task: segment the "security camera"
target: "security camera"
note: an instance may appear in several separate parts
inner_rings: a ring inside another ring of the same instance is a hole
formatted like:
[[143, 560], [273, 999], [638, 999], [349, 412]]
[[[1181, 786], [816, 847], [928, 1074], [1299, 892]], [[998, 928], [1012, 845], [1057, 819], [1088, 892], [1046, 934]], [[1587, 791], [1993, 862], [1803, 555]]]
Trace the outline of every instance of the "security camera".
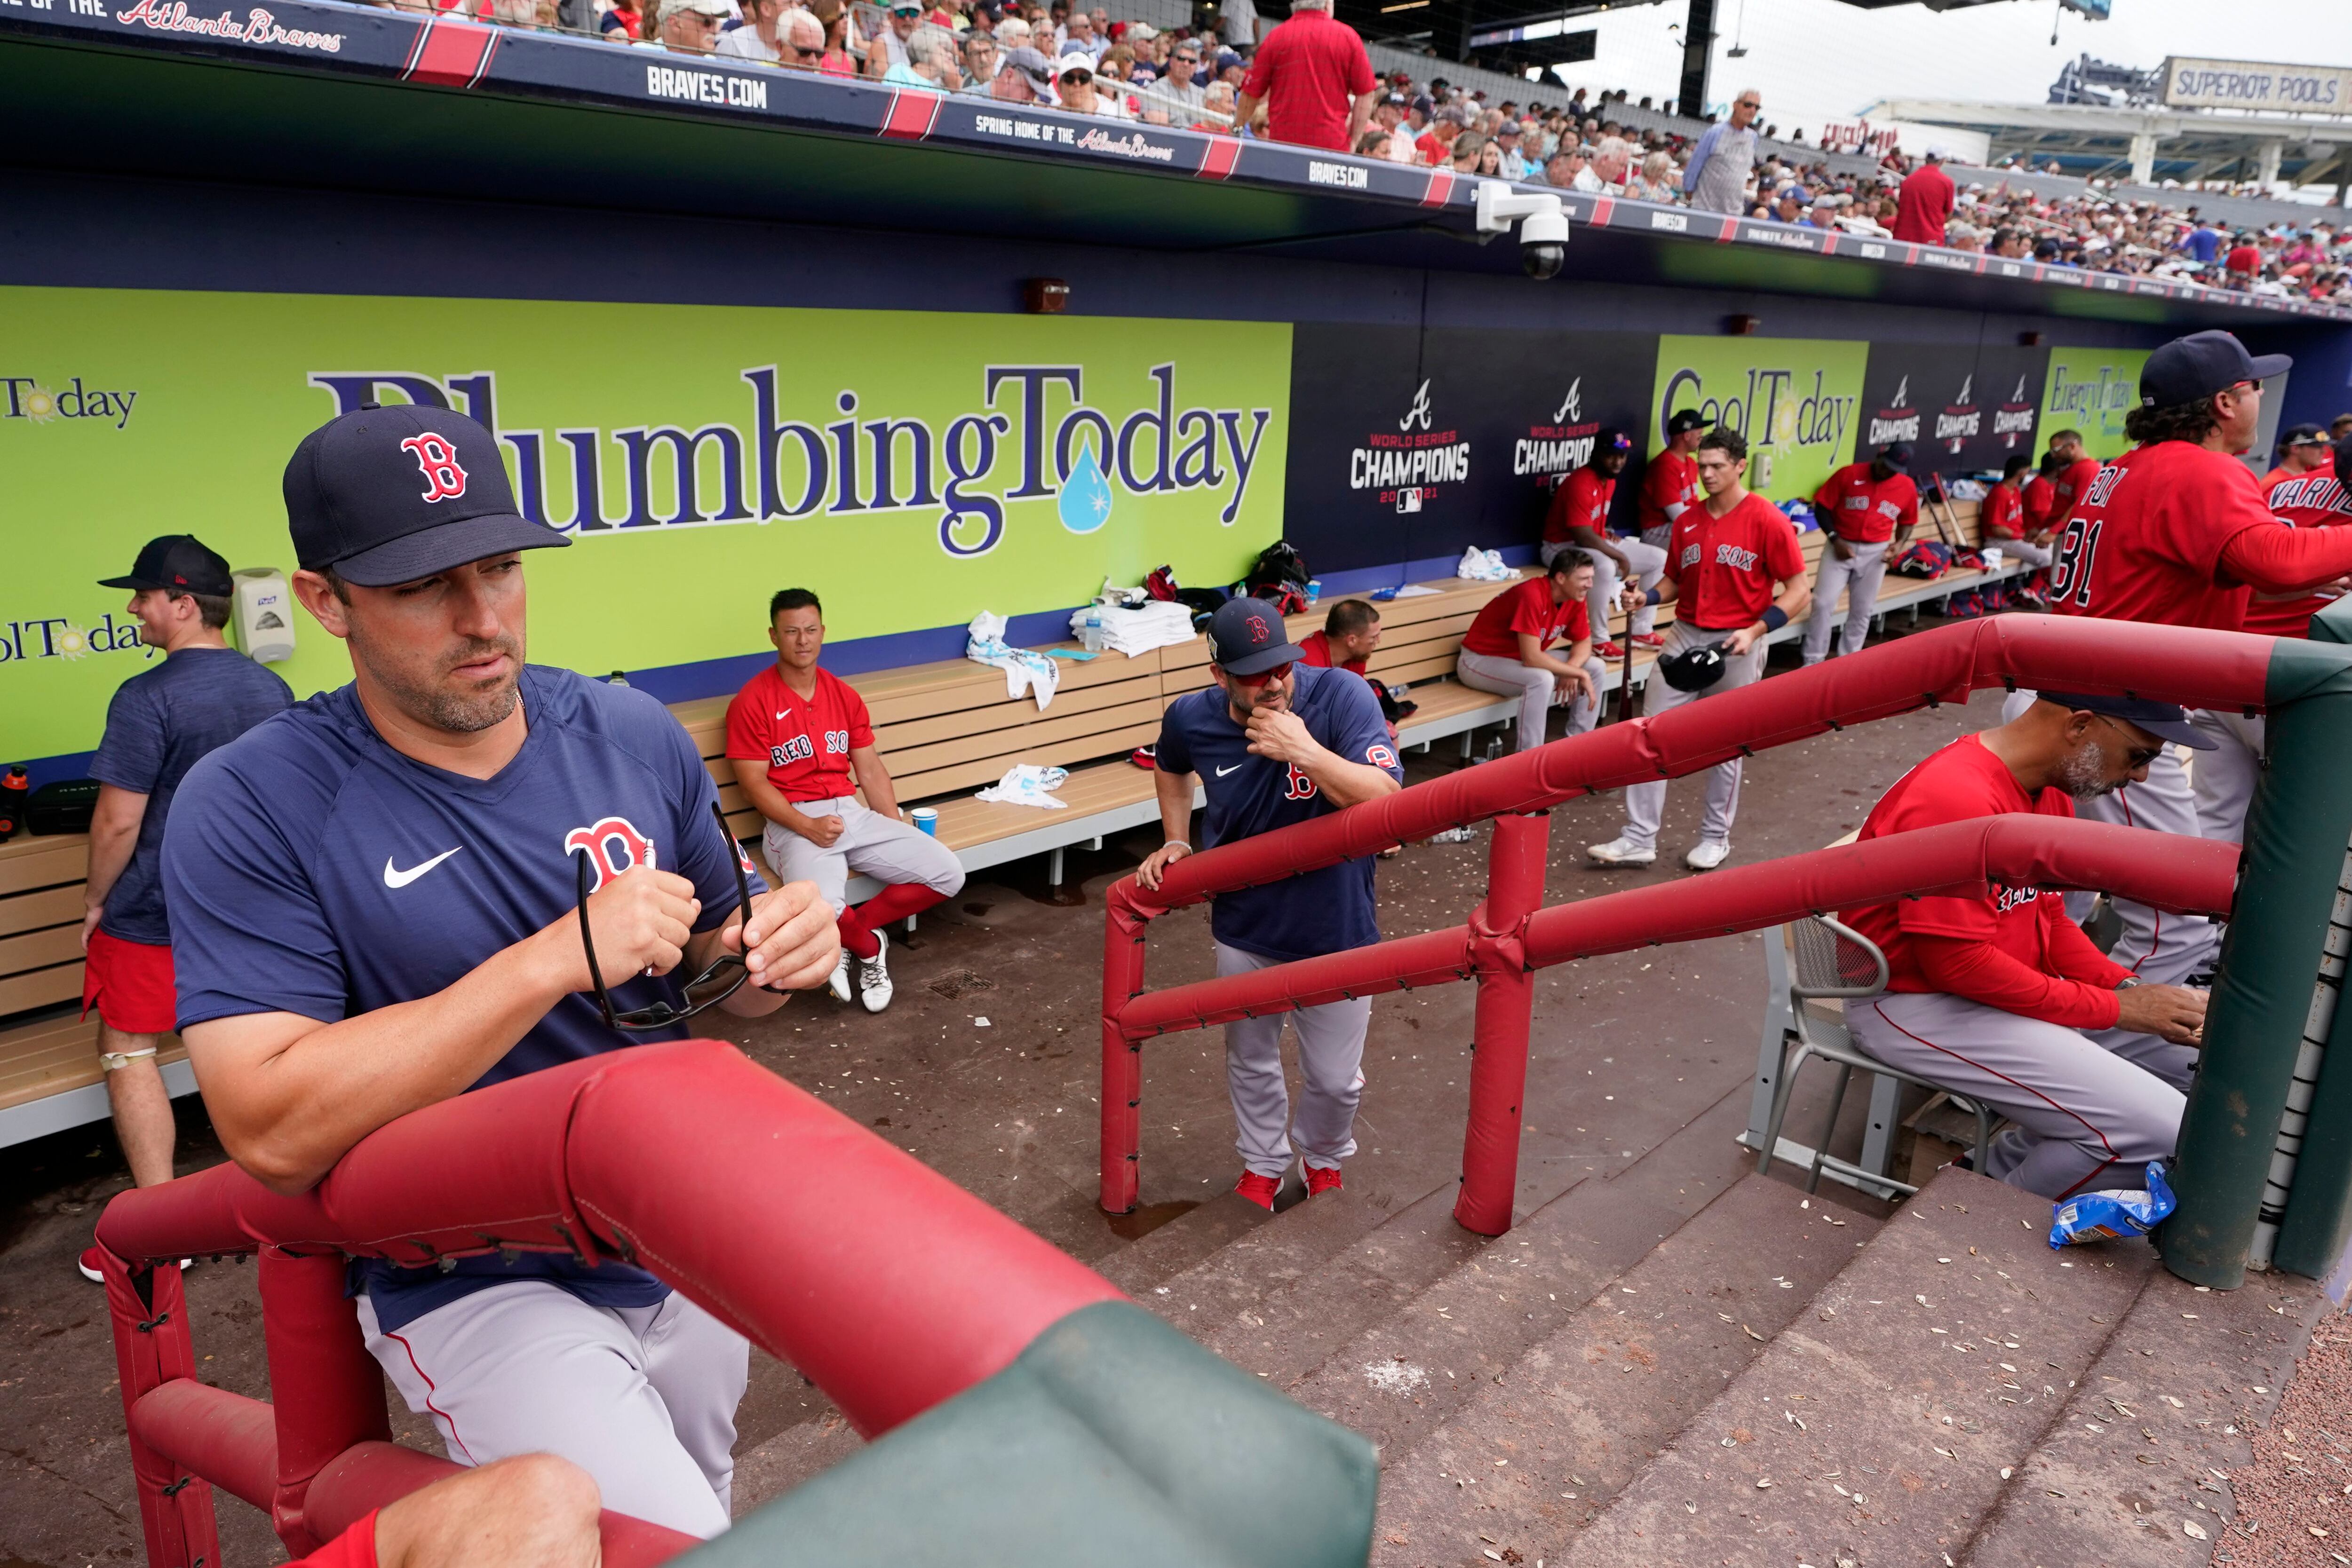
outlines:
[[1559, 199], [1556, 194], [1518, 194], [1504, 182], [1481, 181], [1476, 193], [1475, 228], [1482, 235], [1507, 233], [1517, 219], [1523, 271], [1531, 278], [1547, 279], [1556, 277], [1563, 267], [1570, 227]]

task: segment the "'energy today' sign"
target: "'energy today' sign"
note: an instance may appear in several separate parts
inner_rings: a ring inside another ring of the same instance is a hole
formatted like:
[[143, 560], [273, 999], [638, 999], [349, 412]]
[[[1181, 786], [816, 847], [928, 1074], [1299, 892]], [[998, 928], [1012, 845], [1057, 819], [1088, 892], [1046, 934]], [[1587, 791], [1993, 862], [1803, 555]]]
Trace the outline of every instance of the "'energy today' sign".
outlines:
[[[761, 651], [768, 595], [787, 585], [818, 591], [835, 638], [871, 636], [1068, 606], [1169, 563], [1181, 580], [1230, 581], [1281, 531], [1291, 345], [1285, 324], [1188, 322], [1179, 342], [1150, 323], [1034, 317], [666, 305], [0, 287], [10, 331], [0, 358], [0, 528], [12, 543], [0, 593], [0, 758], [52, 756], [94, 747], [112, 687], [150, 662], [121, 614], [124, 594], [100, 587], [154, 534], [192, 532], [240, 567], [294, 568], [280, 489], [284, 464], [305, 433], [366, 401], [451, 408], [498, 434], [522, 512], [572, 535], [575, 548], [531, 556], [530, 657], [592, 672], [657, 667]], [[343, 652], [305, 617], [293, 659], [276, 667], [304, 695], [349, 679]]]
[[2125, 418], [2137, 404], [2139, 372], [2148, 356], [2147, 350], [2060, 348], [2052, 350], [2039, 424], [2043, 438], [2068, 429], [2079, 431], [2088, 455], [2104, 460], [2118, 456], [2131, 445], [2125, 433]]
[[1654, 452], [1665, 444], [1665, 423], [1673, 413], [1688, 408], [1747, 438], [1750, 455], [1747, 484], [1773, 501], [1810, 497], [1853, 449], [1868, 350], [1866, 343], [1826, 340], [1660, 337], [1649, 448]]

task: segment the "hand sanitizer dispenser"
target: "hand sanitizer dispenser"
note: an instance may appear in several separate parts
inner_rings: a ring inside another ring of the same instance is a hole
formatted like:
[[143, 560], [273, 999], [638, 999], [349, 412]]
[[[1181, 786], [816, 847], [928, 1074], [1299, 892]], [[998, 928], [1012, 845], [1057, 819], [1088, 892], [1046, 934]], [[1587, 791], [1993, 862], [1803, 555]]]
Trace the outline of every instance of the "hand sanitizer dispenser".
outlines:
[[284, 574], [276, 568], [252, 568], [235, 570], [233, 621], [241, 650], [258, 663], [285, 661], [294, 653], [293, 601]]

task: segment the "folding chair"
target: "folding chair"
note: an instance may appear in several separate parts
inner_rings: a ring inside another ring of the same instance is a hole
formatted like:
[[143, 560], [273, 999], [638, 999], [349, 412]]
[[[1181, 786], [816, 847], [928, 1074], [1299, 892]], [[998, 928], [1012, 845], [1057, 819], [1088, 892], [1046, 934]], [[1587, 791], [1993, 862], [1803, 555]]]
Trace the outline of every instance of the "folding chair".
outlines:
[[[1891, 1067], [1858, 1049], [1843, 1019], [1843, 1004], [1882, 995], [1889, 977], [1885, 955], [1865, 936], [1829, 916], [1807, 916], [1782, 928], [1790, 952], [1790, 1019], [1771, 1113], [1759, 1155], [1758, 1173], [1768, 1173], [1779, 1144], [1795, 1079], [1808, 1057], [1818, 1057], [1841, 1066], [1836, 1089], [1810, 1166], [1806, 1192], [1816, 1192], [1825, 1167], [1858, 1179], [1863, 1185], [1912, 1194], [1917, 1187], [1825, 1153], [1855, 1069], [1946, 1093], [1953, 1103], [1974, 1113], [1978, 1126], [1974, 1168], [1985, 1170], [1993, 1118], [1989, 1108], [1931, 1080]], [[1834, 1003], [1838, 1016], [1832, 1018], [1830, 1009], [1811, 1004]]]

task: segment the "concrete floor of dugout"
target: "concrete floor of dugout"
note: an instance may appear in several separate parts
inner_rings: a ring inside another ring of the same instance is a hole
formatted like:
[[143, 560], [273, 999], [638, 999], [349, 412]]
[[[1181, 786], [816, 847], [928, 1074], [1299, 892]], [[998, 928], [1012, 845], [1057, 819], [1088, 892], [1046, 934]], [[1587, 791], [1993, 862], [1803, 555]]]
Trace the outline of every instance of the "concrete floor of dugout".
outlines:
[[[896, 1005], [876, 1017], [818, 996], [723, 1031], [763, 1064], [812, 1091], [1082, 1260], [1099, 1262], [1155, 1225], [1228, 1189], [1238, 1171], [1216, 1034], [1190, 1033], [1157, 1040], [1146, 1051], [1141, 1213], [1116, 1220], [1097, 1209], [1097, 986], [1102, 890], [1157, 839], [1139, 830], [1092, 853], [1073, 851], [1060, 894], [1045, 886], [1043, 860], [982, 873], [895, 953]], [[72, 1268], [101, 1206], [128, 1181], [110, 1131], [101, 1124], [0, 1152], [0, 1568], [54, 1568], [141, 1560], [140, 1534], [101, 1293]], [[1587, 961], [1546, 971], [1539, 977], [1520, 1171], [1527, 1187], [1559, 1190], [1543, 1168], [1566, 1162], [1596, 1172], [1641, 1155], [1728, 1095], [1746, 1103], [1763, 998], [1762, 936], [1750, 935]], [[1461, 984], [1381, 998], [1374, 1006], [1352, 1189], [1418, 1197], [1459, 1170], [1473, 988]], [[1748, 764], [1733, 862], [1753, 862], [1815, 848], [1858, 824], [1875, 798], [1917, 758], [1955, 736], [1997, 721], [1997, 694], [1766, 752]], [[1672, 789], [1658, 867], [1638, 873], [1588, 870], [1581, 850], [1618, 831], [1618, 798], [1581, 799], [1553, 813], [1549, 899], [1553, 903], [1674, 876], [1697, 827], [1701, 789], [1695, 779]], [[250, 1267], [200, 1264], [188, 1280], [196, 1348], [205, 1379], [259, 1397], [268, 1393]], [[1485, 833], [1471, 844], [1415, 846], [1379, 868], [1381, 925], [1391, 936], [1460, 922], [1484, 886]], [[826, 1406], [795, 1372], [757, 1354], [740, 1418], [740, 1455]], [[1150, 980], [1160, 986], [1210, 974], [1204, 911], [1167, 916], [1153, 930]], [[235, 1566], [283, 1557], [259, 1512], [221, 1495], [222, 1561]], [[198, 1103], [181, 1103], [183, 1171], [223, 1157]], [[428, 1427], [394, 1405], [394, 1427], [405, 1441], [437, 1450]], [[1409, 780], [1454, 766], [1445, 749], [1409, 760]], [[1829, 1073], [1814, 1073], [1800, 1105], [1825, 1092]]]

